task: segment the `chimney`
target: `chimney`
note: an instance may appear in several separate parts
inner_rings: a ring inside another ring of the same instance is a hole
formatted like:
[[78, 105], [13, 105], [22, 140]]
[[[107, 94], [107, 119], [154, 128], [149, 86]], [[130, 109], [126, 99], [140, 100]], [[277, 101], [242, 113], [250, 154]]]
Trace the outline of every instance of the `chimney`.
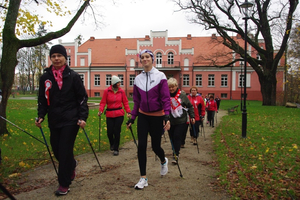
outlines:
[[193, 39], [192, 38], [191, 34], [187, 34], [187, 39], [189, 40]]
[[212, 39], [217, 39], [217, 38], [216, 34], [212, 34]]
[[121, 37], [120, 36], [116, 36], [116, 41], [120, 41], [121, 39]]
[[146, 38], [144, 39], [149, 41], [150, 40], [150, 36], [148, 35], [147, 35], [144, 37]]
[[89, 40], [92, 41], [96, 40], [95, 39], [95, 37], [91, 36]]

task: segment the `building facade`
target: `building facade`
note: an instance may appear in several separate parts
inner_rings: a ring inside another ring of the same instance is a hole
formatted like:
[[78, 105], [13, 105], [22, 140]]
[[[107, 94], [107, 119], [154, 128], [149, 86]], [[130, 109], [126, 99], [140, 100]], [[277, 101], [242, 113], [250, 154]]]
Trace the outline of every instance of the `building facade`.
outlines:
[[[168, 37], [168, 30], [165, 31], [150, 31], [150, 35], [147, 35], [143, 38], [122, 38], [118, 36], [112, 39], [96, 39], [92, 37], [81, 45], [79, 46], [77, 41], [70, 43], [63, 43], [59, 41], [67, 50], [69, 66], [79, 73], [86, 88], [89, 97], [102, 97], [103, 92], [111, 83], [111, 79], [112, 75], [117, 75], [122, 81], [121, 85], [128, 97], [132, 96], [134, 79], [139, 73], [143, 70], [139, 58], [139, 52], [144, 49], [150, 49], [155, 54], [154, 66], [165, 74], [167, 78], [172, 77], [176, 78], [181, 89], [188, 93], [193, 85], [198, 87], [198, 92], [203, 95], [211, 94], [218, 96], [222, 99], [241, 99], [241, 94], [243, 86], [243, 72], [244, 66], [243, 62], [235, 63], [229, 67], [218, 68], [214, 65], [224, 65], [239, 56], [223, 45], [217, 44], [218, 38], [215, 34], [207, 37], [193, 37], [189, 34], [185, 37]], [[255, 71], [249, 66], [247, 66], [247, 100], [262, 100], [259, 80]], [[279, 67], [277, 74], [277, 90], [278, 94], [283, 92], [284, 75], [282, 67]], [[254, 57], [257, 53], [251, 49], [248, 44], [248, 52]], [[237, 35], [234, 39], [241, 44], [245, 42]], [[263, 42], [260, 47], [264, 48]], [[48, 60], [47, 67], [50, 63], [50, 60]]]

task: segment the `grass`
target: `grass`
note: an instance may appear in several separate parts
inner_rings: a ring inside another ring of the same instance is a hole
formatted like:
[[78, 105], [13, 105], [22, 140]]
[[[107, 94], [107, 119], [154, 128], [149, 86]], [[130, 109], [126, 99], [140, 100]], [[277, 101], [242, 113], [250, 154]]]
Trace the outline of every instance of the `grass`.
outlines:
[[[278, 106], [262, 106], [260, 101], [247, 101], [247, 139], [241, 137], [242, 120], [241, 111], [237, 114], [223, 117], [222, 122], [213, 136], [215, 152], [219, 163], [219, 171], [218, 175], [220, 184], [225, 187], [232, 196], [232, 199], [300, 199], [300, 139], [299, 132], [300, 110]], [[238, 101], [221, 101], [221, 109], [228, 108], [241, 103]]]
[[[2, 154], [2, 163], [0, 166], [0, 182], [10, 185], [14, 184], [14, 179], [18, 178], [20, 173], [51, 162], [46, 146], [19, 129], [9, 123], [6, 124], [10, 134], [6, 134], [0, 138], [0, 142]], [[44, 142], [40, 129], [35, 126], [34, 121], [37, 114], [37, 100], [23, 100], [19, 98], [11, 98], [8, 103], [7, 112], [7, 119], [19, 127], [40, 140]], [[100, 121], [98, 115], [98, 108], [89, 109], [89, 117], [85, 129], [95, 151], [99, 153], [99, 129]], [[80, 129], [77, 136], [74, 149], [74, 154], [78, 155], [92, 152], [86, 137], [82, 129]], [[109, 149], [109, 143], [106, 134], [106, 119], [105, 115], [101, 115], [100, 152], [105, 151]], [[120, 142], [120, 148], [126, 142], [133, 141], [131, 133], [126, 127], [127, 118], [125, 117], [122, 126], [122, 130]], [[50, 134], [47, 121], [47, 118], [42, 124], [42, 128], [49, 146], [51, 145], [49, 140]], [[99, 102], [101, 99], [93, 98], [91, 102]], [[133, 130], [136, 138], [136, 126], [133, 126]], [[134, 103], [130, 103], [131, 109]]]
[[[213, 136], [215, 153], [219, 164], [218, 180], [221, 187], [225, 187], [232, 197], [232, 199], [300, 199], [300, 138], [299, 133], [300, 109], [294, 109], [277, 106], [262, 106], [260, 101], [247, 101], [248, 124], [247, 125], [247, 139], [241, 137], [242, 118], [240, 108], [240, 101], [230, 100], [222, 100], [220, 108], [224, 110], [239, 104], [239, 109], [238, 114], [232, 114], [224, 116], [215, 133]], [[11, 125], [7, 124], [10, 134], [0, 137], [0, 141], [2, 152], [2, 165], [0, 165], [0, 182], [13, 186], [15, 180], [21, 172], [25, 171], [50, 162], [49, 156], [45, 146], [18, 129]], [[9, 100], [7, 112], [7, 119], [43, 141], [40, 130], [34, 124], [34, 119], [36, 116], [36, 101], [24, 100], [16, 98]], [[90, 109], [90, 113], [87, 123], [86, 130], [92, 144], [97, 153], [99, 150], [98, 145], [99, 139], [98, 135], [99, 131], [99, 119], [97, 115], [98, 109]], [[76, 140], [74, 154], [92, 153], [84, 133], [80, 130]], [[101, 117], [101, 151], [108, 150], [109, 146], [106, 131], [105, 116]], [[122, 126], [121, 145], [128, 141], [132, 141], [132, 137], [130, 131], [126, 129], [125, 120]], [[49, 143], [49, 130], [45, 121], [42, 128]], [[89, 102], [99, 102], [101, 98], [90, 98]], [[133, 126], [134, 132], [136, 134], [136, 126]], [[133, 104], [129, 103], [132, 109]]]

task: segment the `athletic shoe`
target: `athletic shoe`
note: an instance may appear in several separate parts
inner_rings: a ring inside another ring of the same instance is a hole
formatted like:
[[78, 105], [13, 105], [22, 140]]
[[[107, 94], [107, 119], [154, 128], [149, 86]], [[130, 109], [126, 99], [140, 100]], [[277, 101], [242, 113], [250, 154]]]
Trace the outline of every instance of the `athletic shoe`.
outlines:
[[78, 162], [79, 161], [75, 160], [76, 164], [71, 176], [71, 181], [73, 181], [75, 179], [76, 175], [76, 168], [78, 164]]
[[69, 187], [65, 187], [59, 186], [59, 188], [55, 191], [55, 195], [58, 196], [65, 195], [70, 191]]
[[147, 186], [148, 186], [148, 179], [146, 178], [140, 178], [139, 182], [133, 187], [136, 189], [142, 189]]
[[193, 143], [194, 139], [193, 135], [192, 137], [191, 135], [191, 143]]
[[166, 175], [168, 171], [168, 160], [165, 156], [165, 163], [163, 164], [161, 164], [161, 169], [160, 174], [162, 175]]
[[193, 144], [196, 145], [197, 145], [197, 141], [195, 137], [194, 140]]
[[176, 157], [173, 158], [172, 163], [173, 164], [175, 165], [179, 163], [177, 161], [179, 159], [178, 155], [177, 157], [177, 160], [174, 158]]
[[114, 146], [112, 146], [114, 145], [110, 146], [110, 150], [113, 151], [114, 151]]
[[116, 156], [120, 155], [119, 154], [119, 151], [114, 151], [113, 155]]

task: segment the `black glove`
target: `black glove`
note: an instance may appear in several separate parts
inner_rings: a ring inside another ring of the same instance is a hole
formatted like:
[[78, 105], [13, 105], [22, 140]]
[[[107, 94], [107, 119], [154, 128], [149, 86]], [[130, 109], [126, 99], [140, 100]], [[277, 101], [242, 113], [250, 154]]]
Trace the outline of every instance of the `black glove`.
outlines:
[[131, 124], [129, 123], [134, 124], [134, 119], [130, 118], [132, 119], [130, 119], [126, 122], [126, 126], [127, 125]]
[[164, 115], [164, 119], [163, 119], [166, 125], [167, 122], [167, 120], [168, 122], [170, 118], [169, 115]]

